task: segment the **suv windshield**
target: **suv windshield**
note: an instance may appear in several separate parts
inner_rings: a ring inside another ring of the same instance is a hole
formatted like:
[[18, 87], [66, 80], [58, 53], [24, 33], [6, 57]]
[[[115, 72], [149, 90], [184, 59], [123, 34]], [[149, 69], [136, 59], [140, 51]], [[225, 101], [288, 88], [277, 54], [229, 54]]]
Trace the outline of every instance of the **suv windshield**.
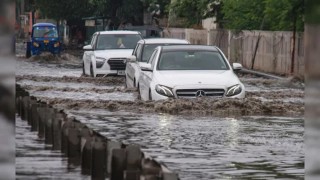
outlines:
[[227, 64], [219, 52], [211, 51], [176, 51], [172, 52], [166, 52], [162, 53], [162, 54], [159, 61], [158, 62], [158, 70], [229, 70], [229, 68]]
[[52, 38], [56, 38], [58, 37], [58, 33], [56, 28], [54, 27], [50, 27], [40, 26], [38, 27], [34, 27], [33, 32], [33, 37], [38, 38], [48, 37]]
[[140, 35], [136, 34], [100, 34], [98, 37], [96, 46], [96, 50], [116, 49], [134, 49], [138, 41], [142, 39]]

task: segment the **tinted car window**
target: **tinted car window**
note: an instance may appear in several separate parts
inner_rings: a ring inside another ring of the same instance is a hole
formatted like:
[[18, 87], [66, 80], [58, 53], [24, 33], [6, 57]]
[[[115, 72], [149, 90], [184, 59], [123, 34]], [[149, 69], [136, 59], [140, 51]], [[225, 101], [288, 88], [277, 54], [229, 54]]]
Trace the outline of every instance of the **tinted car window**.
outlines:
[[162, 53], [160, 60], [158, 62], [158, 69], [161, 70], [229, 70], [229, 68], [227, 64], [219, 52], [203, 51], [177, 51], [173, 52], [166, 52]]
[[97, 39], [97, 45], [96, 50], [116, 49], [134, 49], [138, 41], [141, 40], [141, 36], [136, 34], [100, 34]]

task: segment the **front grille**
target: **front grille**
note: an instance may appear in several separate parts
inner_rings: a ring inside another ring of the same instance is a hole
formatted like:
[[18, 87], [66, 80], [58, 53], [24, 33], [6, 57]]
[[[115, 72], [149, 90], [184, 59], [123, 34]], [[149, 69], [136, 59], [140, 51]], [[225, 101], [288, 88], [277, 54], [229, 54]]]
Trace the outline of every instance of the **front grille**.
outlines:
[[189, 98], [196, 97], [200, 97], [204, 96], [209, 97], [223, 97], [225, 90], [223, 89], [180, 89], [176, 90], [177, 97], [191, 97]]
[[126, 66], [126, 64], [124, 62], [125, 58], [112, 58], [108, 60], [108, 63], [110, 67], [110, 70], [125, 70]]

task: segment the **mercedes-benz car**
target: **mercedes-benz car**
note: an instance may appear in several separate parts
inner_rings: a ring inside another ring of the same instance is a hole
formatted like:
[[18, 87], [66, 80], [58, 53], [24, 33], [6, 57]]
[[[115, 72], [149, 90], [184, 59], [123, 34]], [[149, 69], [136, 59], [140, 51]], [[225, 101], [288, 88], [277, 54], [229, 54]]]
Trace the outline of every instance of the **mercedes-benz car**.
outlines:
[[126, 68], [125, 72], [126, 76], [126, 86], [129, 88], [136, 88], [138, 83], [141, 71], [140, 66], [141, 65], [148, 62], [152, 53], [157, 46], [175, 45], [186, 44], [190, 44], [189, 41], [180, 39], [160, 38], [149, 38], [151, 39], [146, 39], [140, 40], [137, 44], [135, 49], [133, 52], [132, 56], [130, 56], [126, 62]]
[[238, 63], [235, 63], [231, 66], [224, 54], [218, 47], [197, 45], [180, 45], [178, 46], [160, 46], [156, 48], [151, 56], [148, 64], [141, 66], [142, 73], [141, 73], [138, 85], [138, 89], [141, 100], [159, 100], [171, 98], [198, 98], [202, 97], [209, 98], [245, 98], [245, 87], [240, 81], [235, 73], [235, 71], [241, 70], [242, 65]]
[[142, 39], [141, 34], [135, 31], [101, 31], [93, 34], [91, 42], [89, 45], [84, 46], [83, 65], [83, 75], [90, 75], [93, 77], [99, 76], [116, 75], [125, 75], [125, 71], [126, 65], [124, 61], [131, 55], [138, 41]]

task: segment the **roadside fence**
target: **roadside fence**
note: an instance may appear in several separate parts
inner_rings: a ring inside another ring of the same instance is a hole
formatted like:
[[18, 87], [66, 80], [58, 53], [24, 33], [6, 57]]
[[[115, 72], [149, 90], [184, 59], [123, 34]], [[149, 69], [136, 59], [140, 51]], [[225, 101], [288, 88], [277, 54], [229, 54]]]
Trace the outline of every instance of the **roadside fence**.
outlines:
[[303, 33], [296, 33], [294, 40], [293, 32], [285, 31], [243, 31], [237, 32], [223, 29], [211, 30], [201, 30], [177, 28], [166, 28], [163, 33], [163, 37], [185, 39], [189, 40], [192, 44], [207, 45], [214, 45], [220, 48], [231, 62], [240, 62], [245, 68], [286, 76], [296, 76], [303, 77], [305, 72], [304, 49], [304, 38]]

